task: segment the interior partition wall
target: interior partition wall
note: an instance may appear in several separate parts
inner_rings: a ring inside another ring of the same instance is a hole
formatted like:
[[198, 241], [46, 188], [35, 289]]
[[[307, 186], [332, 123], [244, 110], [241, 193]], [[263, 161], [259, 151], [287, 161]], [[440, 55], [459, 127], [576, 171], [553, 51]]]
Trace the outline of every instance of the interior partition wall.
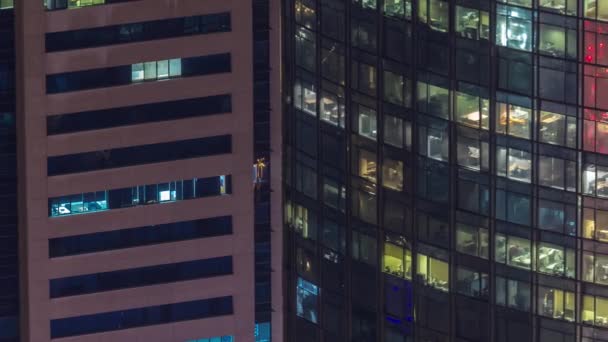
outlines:
[[601, 1], [587, 0], [453, 0], [285, 0], [284, 5], [284, 168], [287, 341], [411, 341], [438, 342], [537, 341], [541, 342], [608, 341], [608, 105], [608, 54], [608, 6]]

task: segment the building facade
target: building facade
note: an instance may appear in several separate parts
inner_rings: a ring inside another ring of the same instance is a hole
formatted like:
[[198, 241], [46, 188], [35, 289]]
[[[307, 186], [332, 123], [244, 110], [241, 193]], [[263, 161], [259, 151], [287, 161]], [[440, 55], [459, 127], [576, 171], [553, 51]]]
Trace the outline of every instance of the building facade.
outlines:
[[608, 341], [608, 148], [608, 23], [608, 5], [603, 0], [485, 0], [286, 0], [284, 8], [285, 174], [286, 341], [485, 342], [489, 341], [590, 342]]
[[270, 66], [280, 58], [278, 5], [274, 0], [203, 2], [196, 0], [0, 0], [0, 186], [3, 190], [0, 196], [0, 341], [189, 341], [270, 341], [273, 334], [281, 334], [282, 291], [272, 292], [281, 288], [281, 204], [281, 182], [269, 179], [272, 173], [280, 174], [281, 149], [280, 122], [279, 68]]

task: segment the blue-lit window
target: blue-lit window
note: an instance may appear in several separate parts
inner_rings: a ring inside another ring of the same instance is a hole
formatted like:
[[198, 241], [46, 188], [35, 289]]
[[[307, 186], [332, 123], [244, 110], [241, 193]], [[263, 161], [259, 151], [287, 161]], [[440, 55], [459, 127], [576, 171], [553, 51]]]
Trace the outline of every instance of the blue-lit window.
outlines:
[[107, 198], [107, 191], [98, 191], [96, 192], [92, 192], [66, 196], [52, 200], [50, 204], [50, 216], [60, 216], [94, 212], [99, 211], [103, 211], [108, 209]]
[[297, 283], [297, 292], [296, 299], [297, 315], [313, 323], [318, 323], [318, 301], [319, 289], [316, 285], [301, 278], [298, 278]]
[[176, 77], [181, 76], [181, 57], [176, 59], [164, 60], [133, 64], [131, 67], [132, 71], [131, 81], [134, 82], [165, 79], [171, 77]]
[[177, 201], [212, 196], [219, 196], [231, 193], [231, 177], [222, 175], [217, 177], [199, 178], [139, 186], [63, 196], [49, 199], [49, 216], [52, 217], [87, 213], [135, 206]]
[[234, 342], [235, 340], [233, 336], [227, 335], [223, 335], [225, 336], [218, 336], [214, 337], [197, 339], [188, 340], [185, 342]]
[[270, 342], [271, 340], [271, 326], [269, 322], [264, 322], [266, 323], [256, 323], [255, 326], [255, 333], [254, 331], [255, 342]]

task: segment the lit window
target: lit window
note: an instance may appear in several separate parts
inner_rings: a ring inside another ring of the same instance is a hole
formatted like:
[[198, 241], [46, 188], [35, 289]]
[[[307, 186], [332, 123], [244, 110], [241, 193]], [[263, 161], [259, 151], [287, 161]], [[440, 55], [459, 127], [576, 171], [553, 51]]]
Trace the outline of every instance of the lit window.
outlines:
[[383, 160], [383, 176], [382, 182], [384, 187], [399, 191], [403, 191], [403, 162], [398, 160], [389, 159], [386, 155]]
[[370, 108], [359, 105], [358, 108], [358, 131], [360, 135], [371, 139], [376, 141], [377, 133], [377, 118], [376, 111]]
[[297, 280], [296, 299], [296, 312], [298, 316], [303, 318], [313, 323], [318, 323], [318, 296], [320, 291], [318, 287], [314, 284], [303, 279], [299, 277]]
[[[384, 243], [384, 256], [383, 260], [384, 272], [401, 278], [411, 279], [412, 263], [412, 255], [411, 250], [407, 247], [388, 242]], [[406, 243], [403, 238], [399, 242]]]
[[419, 277], [425, 285], [430, 286], [442, 291], [449, 292], [449, 264], [442, 260], [423, 254], [417, 254], [417, 273]]
[[556, 319], [562, 319], [570, 321], [574, 321], [575, 317], [575, 295], [573, 292], [550, 288], [542, 286], [539, 286], [538, 293], [538, 314]]
[[531, 153], [525, 151], [512, 148], [506, 148], [501, 146], [497, 146], [497, 152], [496, 156], [497, 164], [497, 174], [500, 176], [505, 176], [511, 179], [528, 183], [531, 181]]
[[495, 261], [501, 263], [507, 264], [514, 267], [526, 269], [531, 269], [532, 261], [531, 244], [530, 240], [523, 238], [501, 234], [497, 233], [495, 239]]
[[486, 11], [482, 11], [475, 9], [460, 6], [456, 6], [456, 22], [455, 26], [457, 34], [462, 37], [476, 40], [481, 39], [489, 39], [490, 30], [489, 21], [489, 13]]
[[538, 244], [537, 256], [537, 267], [539, 272], [560, 276], [566, 276], [572, 278], [575, 276], [575, 251], [571, 249], [543, 242]]
[[531, 51], [533, 38], [532, 29], [532, 16], [531, 11], [516, 7], [498, 4], [497, 9], [496, 38], [496, 44], [502, 46], [527, 51]]
[[0, 0], [0, 10], [2, 9], [6, 9], [13, 8], [14, 4], [14, 1], [12, 0]]

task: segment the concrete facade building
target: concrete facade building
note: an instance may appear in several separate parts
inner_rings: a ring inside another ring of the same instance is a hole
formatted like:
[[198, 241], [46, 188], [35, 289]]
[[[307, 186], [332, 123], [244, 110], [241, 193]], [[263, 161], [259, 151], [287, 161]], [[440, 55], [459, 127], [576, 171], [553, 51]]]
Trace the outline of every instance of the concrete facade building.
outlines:
[[[280, 141], [280, 117], [277, 112], [279, 69], [269, 67], [280, 59], [279, 44], [270, 43], [280, 19], [275, 1], [142, 0], [128, 1], [94, 0], [13, 0], [0, 2], [0, 36], [16, 44], [0, 43], [0, 121], [13, 120], [0, 128], [0, 160], [14, 161], [1, 166], [2, 204], [0, 215], [3, 241], [16, 248], [0, 269], [0, 280], [6, 296], [0, 297], [0, 341], [200, 341], [214, 338], [223, 341], [264, 341], [281, 332], [281, 325], [270, 324], [275, 319], [280, 321], [281, 291], [274, 293], [272, 287], [281, 288], [280, 260], [282, 240], [272, 233], [272, 224], [281, 220], [280, 198], [282, 183], [269, 180], [268, 173], [280, 174]], [[254, 176], [262, 163], [266, 174]]]

